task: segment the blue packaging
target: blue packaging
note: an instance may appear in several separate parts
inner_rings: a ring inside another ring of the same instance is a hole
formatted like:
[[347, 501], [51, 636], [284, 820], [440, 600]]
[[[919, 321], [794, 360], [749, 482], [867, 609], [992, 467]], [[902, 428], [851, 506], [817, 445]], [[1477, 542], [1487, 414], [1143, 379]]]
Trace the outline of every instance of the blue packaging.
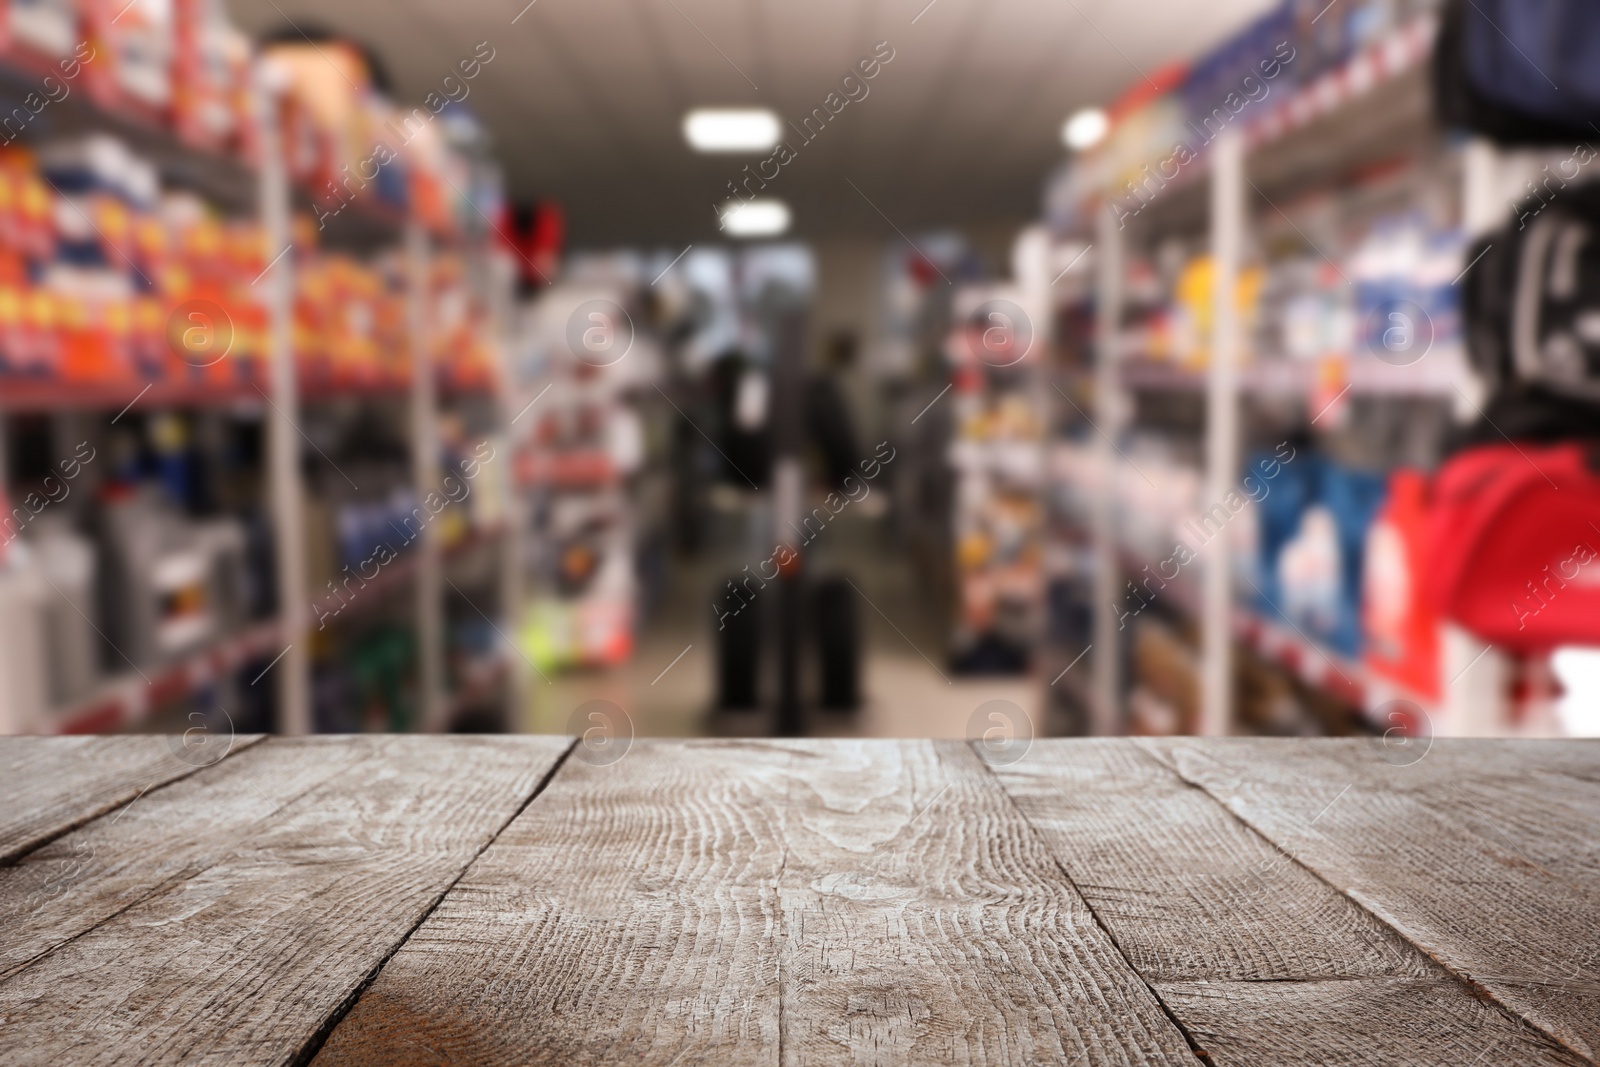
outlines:
[[1367, 534], [1385, 497], [1386, 481], [1382, 476], [1345, 467], [1331, 461], [1325, 461], [1321, 472], [1320, 499], [1333, 515], [1338, 533], [1340, 553], [1339, 605], [1335, 624], [1331, 631], [1317, 634], [1341, 654], [1354, 658], [1362, 652], [1361, 591], [1365, 546]]
[[1303, 513], [1317, 499], [1321, 459], [1303, 445], [1286, 464], [1270, 452], [1257, 452], [1250, 457], [1250, 471], [1257, 476], [1276, 462], [1279, 468], [1276, 476], [1268, 481], [1271, 490], [1255, 505], [1259, 512], [1257, 568], [1259, 575], [1255, 609], [1265, 617], [1279, 621], [1286, 621], [1279, 607], [1284, 601], [1278, 578], [1278, 561], [1284, 548], [1299, 532]]

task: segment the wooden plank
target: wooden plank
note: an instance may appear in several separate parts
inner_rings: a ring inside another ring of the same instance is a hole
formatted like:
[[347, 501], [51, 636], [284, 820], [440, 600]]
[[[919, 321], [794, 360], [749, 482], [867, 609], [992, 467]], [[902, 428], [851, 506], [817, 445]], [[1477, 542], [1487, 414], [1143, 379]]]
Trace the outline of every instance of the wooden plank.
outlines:
[[1403, 748], [1373, 738], [1368, 741], [1161, 741], [1150, 745], [1187, 780], [1207, 790], [1243, 820], [1454, 972], [1536, 1027], [1593, 1061], [1600, 1049], [1600, 743], [1436, 740]]
[[368, 758], [301, 795], [252, 829], [225, 859], [153, 895], [0, 982], [0, 1031], [10, 1064], [278, 1064], [297, 1061], [468, 865], [531, 797], [569, 743], [561, 738], [412, 737], [348, 738]]
[[[82, 736], [78, 737], [0, 737], [0, 864], [12, 862], [27, 851], [131, 800], [143, 792], [194, 773], [214, 757], [204, 751], [184, 747], [181, 739], [153, 736], [121, 737]], [[233, 738], [232, 751], [237, 752], [260, 740], [259, 736]]]
[[513, 822], [389, 963], [324, 1045], [314, 1064], [473, 1064], [737, 1064], [747, 1067], [776, 1064], [778, 1041], [778, 876], [783, 864], [783, 801], [792, 753], [777, 745], [638, 742], [623, 760], [603, 767], [570, 758], [540, 797]]
[[1275, 1067], [1394, 1067], [1497, 1067], [1557, 1064], [1579, 1067], [1590, 1062], [1493, 1004], [1461, 996], [1461, 982], [1449, 979], [1396, 979], [1374, 978], [1254, 983], [1164, 983], [1159, 989], [1164, 1000], [1218, 1067], [1260, 1064]]
[[1023, 761], [993, 767], [996, 775], [1139, 972], [1151, 982], [1195, 980], [1240, 981], [1434, 975], [1421, 954], [1365, 911], [1316, 877], [1129, 740], [1035, 741]]
[[1197, 1062], [1186, 1041], [1120, 953], [996, 781], [963, 741], [800, 742], [794, 768], [781, 899], [783, 914], [783, 1064], [787, 1067], [821, 1064], [1181, 1064]]
[[1274, 1067], [1285, 1064], [1430, 1062], [1460, 1064], [1463, 1049], [1476, 1055], [1491, 1038], [1511, 1061], [1528, 1064], [1580, 1064], [1582, 1060], [1498, 1008], [1487, 1008], [1472, 989], [1452, 976], [1378, 919], [1319, 878], [1130, 740], [1035, 741], [1025, 759], [993, 770], [1124, 953], [1196, 1041], [1220, 1063]]
[[879, 742], [646, 743], [609, 768], [569, 761], [543, 796], [517, 819], [387, 966], [322, 1049], [316, 1065], [472, 1063], [578, 1065], [624, 1062], [662, 1065], [1191, 1063], [1195, 1057], [1144, 985], [1129, 969], [995, 783], [962, 743]]
[[285, 804], [372, 754], [371, 744], [353, 744], [343, 737], [270, 740], [122, 807], [36, 849], [0, 872], [0, 980], [10, 976], [37, 958], [168, 887], [192, 877], [225, 858]]

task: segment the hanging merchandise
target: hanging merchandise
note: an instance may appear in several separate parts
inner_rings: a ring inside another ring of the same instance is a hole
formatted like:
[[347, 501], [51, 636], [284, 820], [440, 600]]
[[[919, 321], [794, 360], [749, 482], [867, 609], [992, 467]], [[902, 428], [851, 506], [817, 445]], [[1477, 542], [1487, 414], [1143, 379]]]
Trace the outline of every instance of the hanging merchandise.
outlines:
[[1466, 303], [1473, 362], [1492, 390], [1512, 394], [1523, 392], [1536, 404], [1541, 396], [1593, 403], [1600, 400], [1600, 244], [1593, 239], [1593, 221], [1600, 217], [1600, 186], [1592, 184], [1566, 191], [1562, 200], [1548, 204], [1536, 199], [1525, 203], [1518, 223], [1486, 238], [1479, 250], [1483, 256], [1467, 289]]
[[[1259, 518], [1257, 541], [1258, 561], [1255, 571], [1259, 576], [1255, 609], [1270, 617], [1280, 615], [1279, 605], [1284, 603], [1285, 593], [1279, 578], [1279, 562], [1286, 548], [1300, 532], [1303, 516], [1315, 498], [1317, 491], [1317, 476], [1321, 462], [1319, 457], [1302, 445], [1294, 461], [1278, 468], [1272, 489], [1256, 506]], [[1270, 453], [1256, 453], [1251, 457], [1250, 468], [1260, 470], [1274, 459]]]
[[1600, 120], [1600, 7], [1570, 0], [1448, 0], [1434, 58], [1435, 111], [1442, 126], [1467, 128], [1508, 146], [1535, 145], [1567, 146], [1593, 137], [1591, 123]]
[[565, 220], [559, 205], [549, 200], [529, 204], [506, 205], [506, 225], [498, 228], [502, 241], [512, 252], [520, 290], [525, 296], [548, 284], [556, 276], [565, 240]]
[[1588, 447], [1572, 443], [1547, 446], [1504, 444], [1471, 449], [1452, 458], [1438, 474], [1429, 529], [1430, 594], [1437, 611], [1483, 639], [1515, 652], [1542, 653], [1564, 645], [1600, 645], [1600, 474], [1596, 473], [1596, 454]]
[[1401, 469], [1390, 477], [1387, 499], [1367, 532], [1363, 573], [1363, 616], [1366, 648], [1365, 663], [1374, 674], [1431, 703], [1439, 702], [1441, 687], [1438, 636], [1439, 620], [1428, 594], [1430, 485], [1427, 476], [1418, 471]]
[[1334, 462], [1326, 462], [1320, 470], [1321, 500], [1331, 516], [1339, 548], [1339, 567], [1335, 616], [1330, 626], [1318, 631], [1331, 647], [1348, 656], [1360, 656], [1362, 648], [1361, 602], [1366, 535], [1384, 498], [1385, 480], [1379, 476]]

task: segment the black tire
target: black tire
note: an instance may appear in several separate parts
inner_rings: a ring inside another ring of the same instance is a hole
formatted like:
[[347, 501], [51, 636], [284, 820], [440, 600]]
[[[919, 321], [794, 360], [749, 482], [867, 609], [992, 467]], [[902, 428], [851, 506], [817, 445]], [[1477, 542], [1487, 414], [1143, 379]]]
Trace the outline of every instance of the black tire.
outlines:
[[861, 645], [857, 614], [856, 594], [844, 578], [829, 578], [818, 582], [815, 616], [821, 675], [820, 695], [822, 707], [833, 710], [856, 710], [860, 704]]

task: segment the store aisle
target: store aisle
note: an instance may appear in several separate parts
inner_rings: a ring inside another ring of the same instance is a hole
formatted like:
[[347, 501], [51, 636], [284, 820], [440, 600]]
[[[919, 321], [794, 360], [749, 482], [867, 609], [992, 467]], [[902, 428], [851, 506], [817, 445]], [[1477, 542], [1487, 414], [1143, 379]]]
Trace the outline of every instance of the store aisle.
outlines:
[[[822, 737], [964, 737], [975, 709], [991, 700], [1008, 700], [1037, 723], [1038, 685], [1032, 678], [1001, 677], [969, 678], [953, 675], [945, 660], [946, 639], [939, 622], [943, 616], [905, 554], [888, 537], [882, 515], [846, 515], [830, 527], [814, 553], [816, 573], [848, 576], [858, 589], [857, 618], [864, 637], [863, 704], [854, 713], [807, 711], [807, 734]], [[715, 545], [698, 559], [674, 559], [661, 605], [639, 630], [634, 656], [614, 669], [558, 674], [547, 681], [536, 676], [518, 728], [531, 732], [584, 732], [594, 700], [607, 701], [628, 712], [635, 736], [765, 735], [773, 729], [771, 711], [713, 714], [717, 648], [715, 618], [708, 595], [717, 576], [734, 570], [742, 518], [726, 516]], [[808, 648], [804, 675], [807, 691], [815, 690], [815, 648]]]

